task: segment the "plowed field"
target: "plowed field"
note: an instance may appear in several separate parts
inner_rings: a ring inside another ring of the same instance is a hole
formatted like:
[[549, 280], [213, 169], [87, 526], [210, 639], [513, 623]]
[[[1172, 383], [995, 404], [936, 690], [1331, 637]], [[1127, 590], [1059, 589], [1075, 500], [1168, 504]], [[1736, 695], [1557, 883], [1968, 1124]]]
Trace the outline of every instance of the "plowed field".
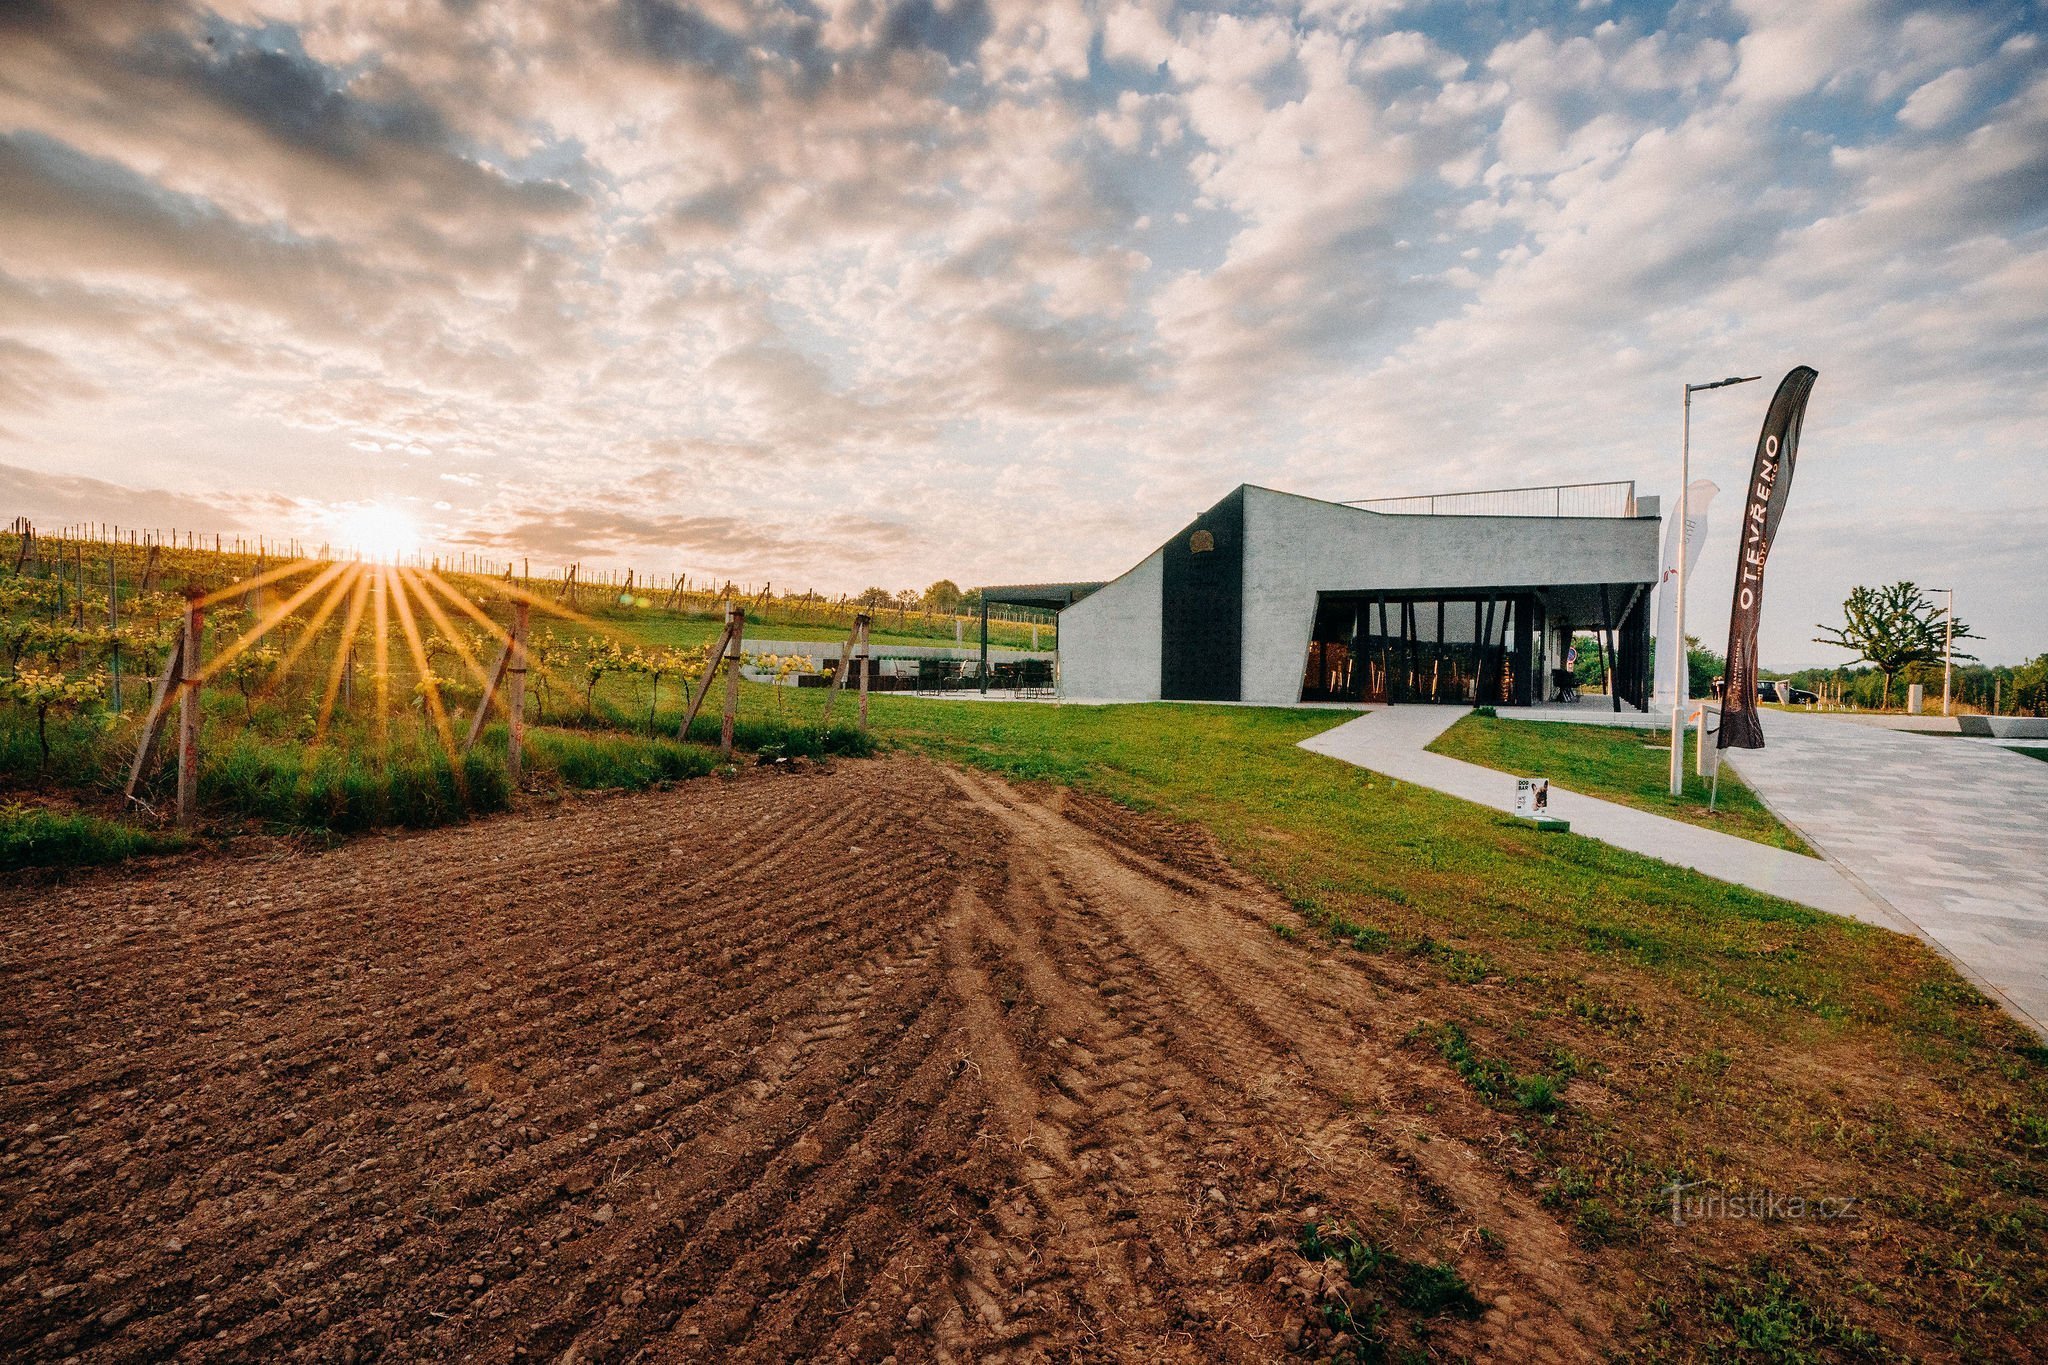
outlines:
[[1248, 1360], [1338, 1352], [1345, 1303], [1369, 1320], [1367, 1296], [1295, 1249], [1306, 1220], [1370, 1222], [1399, 1267], [1455, 1266], [1472, 1295], [1429, 1300], [1385, 1280], [1377, 1336], [1448, 1358], [1575, 1359], [1601, 1351], [1617, 1287], [1590, 1280], [1564, 1232], [1462, 1134], [1482, 1131], [1465, 1090], [1397, 1044], [1408, 1024], [1387, 981], [1271, 931], [1287, 907], [1231, 871], [1199, 836], [1110, 806], [901, 758], [694, 782], [666, 793], [583, 801], [444, 831], [362, 840], [330, 852], [200, 858], [0, 892], [0, 1355], [94, 1360], [458, 1358], [562, 1360], [782, 1358]]

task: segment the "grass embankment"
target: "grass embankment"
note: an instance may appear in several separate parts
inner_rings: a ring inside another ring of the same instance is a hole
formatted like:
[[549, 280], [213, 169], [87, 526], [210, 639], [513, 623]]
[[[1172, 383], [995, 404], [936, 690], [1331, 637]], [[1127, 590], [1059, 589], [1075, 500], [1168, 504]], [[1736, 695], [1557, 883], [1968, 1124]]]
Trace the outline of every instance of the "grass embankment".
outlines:
[[[2048, 1054], [1923, 945], [1580, 838], [1540, 834], [1505, 816], [1297, 749], [1296, 741], [1350, 717], [1325, 713], [1189, 706], [1010, 706], [878, 696], [871, 706], [877, 734], [900, 746], [1024, 779], [1067, 783], [1208, 827], [1234, 861], [1278, 888], [1299, 912], [1274, 931], [1320, 943], [1385, 984], [1389, 1006], [1373, 1030], [1484, 1099], [1498, 1121], [1469, 1138], [1556, 1210], [1634, 1308], [1626, 1339], [1647, 1355], [1718, 1359], [1818, 1360], [1912, 1356], [2009, 1357], [2039, 1337], [2048, 1297]], [[1850, 1219], [1669, 1221], [1670, 1185], [1696, 1181], [1708, 1192], [1855, 1199]], [[815, 695], [795, 694], [790, 715], [817, 705]]]
[[116, 862], [141, 854], [176, 851], [186, 846], [189, 840], [174, 832], [150, 830], [92, 814], [11, 803], [0, 805], [0, 871], [16, 871], [33, 867], [95, 865]]
[[[269, 830], [349, 833], [386, 826], [431, 827], [508, 809], [511, 795], [505, 776], [506, 725], [488, 724], [471, 752], [452, 763], [432, 728], [418, 717], [401, 714], [381, 744], [353, 724], [316, 747], [286, 719], [261, 717], [256, 725], [236, 715], [208, 715], [201, 742], [200, 804], [210, 822], [254, 821]], [[44, 776], [93, 808], [56, 817], [35, 807], [9, 807], [0, 822], [0, 867], [92, 865], [185, 846], [187, 839], [111, 816], [134, 738], [133, 726], [104, 729], [92, 721], [72, 720], [62, 727], [56, 749], [62, 764]], [[718, 767], [719, 717], [700, 714], [687, 743], [674, 738], [680, 706], [658, 711], [652, 735], [644, 731], [645, 718], [602, 705], [570, 724], [528, 726], [523, 787], [532, 794], [579, 790], [634, 790], [709, 774]], [[872, 739], [839, 719], [829, 732], [791, 722], [758, 697], [763, 712], [742, 716], [735, 728], [736, 746], [752, 757], [871, 753]], [[140, 793], [151, 808], [168, 809], [174, 770], [166, 763]], [[10, 729], [0, 719], [0, 749], [6, 748]]]
[[1428, 751], [1522, 777], [1543, 777], [1566, 789], [1780, 848], [1812, 856], [1812, 848], [1770, 813], [1728, 765], [1722, 768], [1715, 810], [1709, 811], [1709, 780], [1696, 774], [1697, 741], [1690, 733], [1686, 738], [1683, 793], [1673, 798], [1668, 787], [1669, 731], [1518, 720], [1468, 714], [1428, 745]]

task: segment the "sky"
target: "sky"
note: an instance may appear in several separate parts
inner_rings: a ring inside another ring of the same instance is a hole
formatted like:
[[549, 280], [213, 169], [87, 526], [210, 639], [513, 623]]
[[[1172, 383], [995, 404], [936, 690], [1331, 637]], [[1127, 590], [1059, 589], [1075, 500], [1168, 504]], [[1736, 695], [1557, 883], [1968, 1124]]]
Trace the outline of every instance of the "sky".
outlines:
[[1695, 398], [1692, 472], [1721, 484], [1689, 617], [1711, 644], [1725, 634], [1740, 492], [1774, 382], [1797, 363], [1820, 371], [1765, 601], [1762, 659], [1774, 669], [1845, 661], [1811, 639], [1854, 585], [1906, 579], [1949, 588], [1991, 662], [2048, 652], [2048, 42], [2037, 6], [1745, 0], [1657, 5], [1321, 0], [1202, 9], [1143, 0], [718, 0], [351, 0], [347, 3], [0, 0], [0, 514], [327, 539], [393, 508], [438, 547], [830, 591], [1113, 577], [1242, 481], [1334, 500], [1615, 478], [1674, 503], [1683, 383], [1759, 373], [1765, 381]]

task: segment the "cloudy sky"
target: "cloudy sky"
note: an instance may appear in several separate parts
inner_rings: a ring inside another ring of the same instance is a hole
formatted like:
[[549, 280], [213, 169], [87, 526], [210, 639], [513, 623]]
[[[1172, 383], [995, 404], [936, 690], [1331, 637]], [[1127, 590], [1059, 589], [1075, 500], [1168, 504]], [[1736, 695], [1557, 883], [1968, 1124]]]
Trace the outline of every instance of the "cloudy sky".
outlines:
[[1697, 400], [1694, 469], [1725, 488], [1694, 611], [1710, 636], [1724, 630], [1735, 501], [1773, 382], [1797, 362], [1821, 371], [1764, 621], [1768, 664], [1839, 660], [1807, 639], [1858, 581], [1950, 584], [1993, 660], [2048, 650], [2048, 35], [2033, 5], [1743, 1], [1642, 5], [1311, 0], [1210, 10], [1131, 0], [533, 0], [156, 3], [0, 0], [0, 513], [296, 534], [316, 541], [366, 503], [400, 508], [437, 544], [826, 589], [1114, 575], [1240, 481], [1337, 498], [1631, 477], [1672, 501], [1682, 382], [1743, 372], [1767, 381]]

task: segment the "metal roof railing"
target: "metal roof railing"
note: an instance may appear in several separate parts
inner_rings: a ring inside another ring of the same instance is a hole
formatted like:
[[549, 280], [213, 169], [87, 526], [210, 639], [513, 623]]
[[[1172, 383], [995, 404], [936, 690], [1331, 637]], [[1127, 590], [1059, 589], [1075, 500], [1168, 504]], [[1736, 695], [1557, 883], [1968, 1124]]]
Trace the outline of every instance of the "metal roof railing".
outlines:
[[1384, 514], [1539, 517], [1596, 517], [1627, 518], [1637, 516], [1634, 480], [1526, 487], [1401, 497], [1348, 500], [1341, 504]]

